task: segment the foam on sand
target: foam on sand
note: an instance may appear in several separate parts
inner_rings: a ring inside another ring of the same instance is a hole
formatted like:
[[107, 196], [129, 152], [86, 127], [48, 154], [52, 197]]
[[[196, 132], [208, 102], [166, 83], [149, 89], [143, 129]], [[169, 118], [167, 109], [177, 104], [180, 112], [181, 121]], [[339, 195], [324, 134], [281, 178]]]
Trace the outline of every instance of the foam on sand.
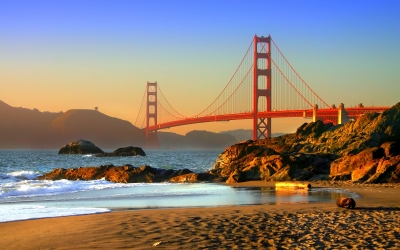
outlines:
[[71, 208], [65, 207], [52, 207], [29, 205], [0, 205], [0, 222], [13, 221], [33, 219], [42, 218], [56, 217], [65, 216], [79, 215], [101, 213], [108, 212], [111, 210], [104, 208], [95, 208], [75, 207]]

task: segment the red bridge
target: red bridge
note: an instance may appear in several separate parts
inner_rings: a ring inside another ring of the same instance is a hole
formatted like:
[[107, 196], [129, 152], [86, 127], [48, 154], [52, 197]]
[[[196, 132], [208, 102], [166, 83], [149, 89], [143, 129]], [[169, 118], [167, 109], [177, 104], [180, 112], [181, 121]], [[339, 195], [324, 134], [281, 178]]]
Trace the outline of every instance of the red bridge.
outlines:
[[[143, 104], [143, 100], [135, 125], [141, 128], [145, 128], [148, 144], [157, 145], [157, 130], [191, 124], [209, 122], [248, 119], [253, 119], [253, 140], [271, 137], [271, 118], [277, 118], [298, 117], [313, 118], [313, 121], [320, 120], [337, 124], [342, 124], [351, 119], [355, 119], [367, 112], [383, 112], [391, 107], [365, 107], [361, 104], [353, 108], [345, 108], [342, 103], [338, 107], [330, 106], [312, 90], [309, 86], [300, 76], [286, 59], [270, 36], [266, 37], [259, 37], [255, 36], [238, 67], [222, 91], [211, 104], [198, 114], [188, 117], [181, 114], [169, 104], [157, 83], [147, 83], [145, 94], [146, 99], [145, 110]], [[142, 120], [142, 124], [136, 124]]]

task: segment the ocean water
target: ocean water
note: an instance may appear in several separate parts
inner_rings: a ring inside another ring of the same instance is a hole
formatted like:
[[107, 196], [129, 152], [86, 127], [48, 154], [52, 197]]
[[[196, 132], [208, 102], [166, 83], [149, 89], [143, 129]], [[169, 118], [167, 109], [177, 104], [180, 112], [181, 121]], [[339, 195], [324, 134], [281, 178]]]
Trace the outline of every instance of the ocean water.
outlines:
[[334, 200], [341, 196], [354, 197], [358, 196], [338, 189], [319, 189], [287, 191], [277, 190], [273, 188], [236, 188], [214, 183], [181, 184], [165, 183], [156, 183], [152, 184], [140, 183], [123, 184], [109, 182], [105, 180], [81, 181], [72, 181], [66, 180], [52, 181], [48, 180], [42, 181], [35, 180], [36, 177], [55, 168], [72, 168], [90, 166], [98, 166], [108, 164], [119, 165], [130, 164], [137, 167], [147, 164], [153, 167], [168, 169], [180, 169], [187, 168], [195, 172], [203, 172], [211, 168], [217, 157], [223, 150], [212, 150], [196, 151], [192, 150], [178, 151], [173, 150], [157, 151], [146, 151], [147, 157], [95, 157], [91, 155], [58, 155], [56, 150], [0, 150], [0, 222], [50, 217], [109, 212], [114, 209], [145, 209], [183, 207], [202, 207], [232, 205], [270, 204], [319, 202]]

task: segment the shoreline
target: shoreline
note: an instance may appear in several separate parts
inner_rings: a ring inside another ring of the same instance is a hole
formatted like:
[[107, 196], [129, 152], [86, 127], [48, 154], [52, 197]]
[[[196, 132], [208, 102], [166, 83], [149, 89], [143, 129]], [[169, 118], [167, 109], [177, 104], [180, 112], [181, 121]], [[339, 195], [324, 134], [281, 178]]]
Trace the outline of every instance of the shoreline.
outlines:
[[[108, 213], [37, 219], [0, 223], [0, 240], [5, 249], [89, 249], [93, 248], [108, 249], [122, 248], [131, 249], [147, 249], [155, 247], [162, 249], [230, 249], [234, 248], [243, 249], [265, 248], [270, 249], [283, 248], [320, 249], [344, 247], [367, 248], [400, 249], [400, 184], [364, 184], [311, 182], [313, 187], [332, 187], [344, 189], [358, 194], [362, 196], [356, 200], [357, 204], [355, 209], [338, 208], [334, 202], [270, 205], [252, 205], [209, 207], [138, 209], [113, 210]], [[233, 186], [266, 187], [274, 186], [274, 182], [255, 181], [228, 185]]]

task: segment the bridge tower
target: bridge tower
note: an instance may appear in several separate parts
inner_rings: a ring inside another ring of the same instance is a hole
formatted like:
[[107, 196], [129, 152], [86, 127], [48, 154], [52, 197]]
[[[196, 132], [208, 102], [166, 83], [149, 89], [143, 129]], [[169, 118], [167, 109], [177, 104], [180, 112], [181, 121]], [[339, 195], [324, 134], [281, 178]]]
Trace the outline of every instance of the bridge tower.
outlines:
[[153, 83], [147, 82], [146, 91], [147, 95], [146, 104], [146, 147], [153, 148], [158, 148], [158, 143], [157, 130], [151, 131], [149, 130], [149, 126], [156, 125], [157, 125], [157, 82]]
[[[258, 111], [271, 111], [271, 37], [257, 37], [256, 35], [254, 36], [253, 77], [253, 140], [268, 138], [271, 136], [271, 118], [262, 118], [258, 117]], [[259, 110], [259, 101], [263, 99], [264, 97], [266, 105], [265, 110]]]

